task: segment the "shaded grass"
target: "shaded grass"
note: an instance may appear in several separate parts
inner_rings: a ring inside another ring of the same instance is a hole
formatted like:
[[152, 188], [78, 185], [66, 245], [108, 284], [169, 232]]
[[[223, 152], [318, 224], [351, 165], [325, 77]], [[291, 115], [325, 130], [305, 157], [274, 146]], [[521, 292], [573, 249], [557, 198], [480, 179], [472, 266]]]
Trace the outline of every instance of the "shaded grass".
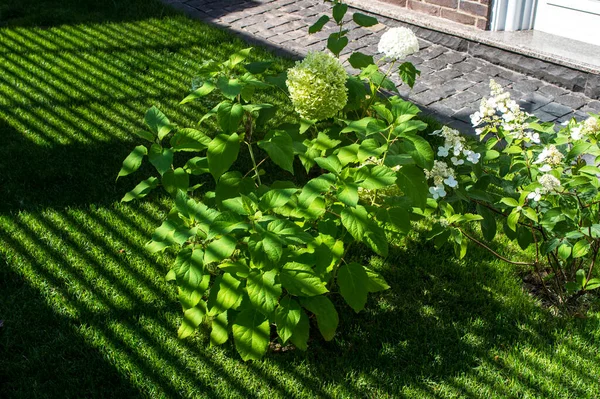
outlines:
[[[356, 260], [370, 265], [383, 274], [393, 289], [370, 298], [366, 311], [356, 315], [337, 298], [341, 317], [339, 333], [332, 342], [323, 342], [314, 328], [309, 352], [292, 351], [268, 354], [262, 362], [242, 363], [231, 344], [209, 349], [205, 331], [181, 342], [175, 336], [181, 313], [173, 287], [163, 281], [171, 256], [153, 256], [142, 247], [169, 208], [168, 200], [158, 197], [128, 206], [117, 202], [148, 170], [114, 182], [122, 160], [137, 141], [131, 132], [142, 127], [143, 112], [154, 103], [180, 125], [193, 125], [207, 108], [204, 102], [182, 107], [176, 104], [188, 92], [200, 61], [210, 57], [223, 60], [233, 51], [246, 46], [229, 35], [177, 15], [151, 1], [137, 2], [46, 1], [39, 6], [10, 0], [1, 6], [0, 23], [12, 27], [0, 29], [0, 164], [2, 175], [0, 213], [0, 319], [5, 320], [0, 332], [0, 397], [206, 397], [210, 398], [247, 397], [492, 397], [595, 398], [600, 390], [600, 314], [592, 312], [587, 320], [554, 318], [523, 291], [517, 271], [474, 248], [467, 259], [457, 262], [447, 250], [437, 251], [416, 233], [394, 248], [387, 260], [380, 259], [357, 247], [354, 253]], [[27, 16], [6, 18], [6, 9], [29, 5]], [[257, 58], [271, 58], [266, 52], [258, 52]], [[84, 24], [58, 26], [60, 21]]]

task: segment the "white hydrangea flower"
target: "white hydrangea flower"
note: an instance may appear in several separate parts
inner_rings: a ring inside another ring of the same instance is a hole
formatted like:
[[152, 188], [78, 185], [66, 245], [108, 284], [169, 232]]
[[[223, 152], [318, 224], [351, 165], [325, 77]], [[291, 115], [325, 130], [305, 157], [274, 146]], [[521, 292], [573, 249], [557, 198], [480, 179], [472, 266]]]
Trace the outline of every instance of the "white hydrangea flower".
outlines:
[[429, 188], [429, 192], [432, 194], [434, 200], [435, 199], [442, 198], [446, 196], [447, 194], [445, 190], [443, 185], [437, 185]]
[[441, 147], [442, 146], [438, 147], [438, 151], [437, 156], [440, 157], [447, 157], [449, 154], [449, 150], [452, 148], [447, 146]]
[[539, 171], [544, 172], [548, 172], [553, 169], [552, 168], [549, 164], [544, 164], [543, 166], [539, 168]]
[[478, 163], [481, 156], [481, 154], [468, 150], [464, 152], [464, 154], [467, 158], [468, 161], [474, 164], [476, 164]]
[[551, 166], [557, 166], [561, 163], [564, 156], [556, 147], [555, 145], [551, 145], [544, 148], [534, 163], [535, 164], [540, 164], [544, 163]]
[[464, 164], [464, 160], [456, 157], [451, 157], [451, 162], [452, 162], [454, 166], [458, 166]]
[[537, 202], [540, 201], [542, 193], [540, 188], [536, 188], [534, 192], [532, 192], [527, 195], [527, 199], [532, 199]]
[[444, 178], [444, 183], [448, 186], [452, 188], [454, 188], [458, 186], [458, 181], [455, 180], [454, 175], [453, 177], [452, 175], [445, 179]]
[[302, 61], [298, 61], [294, 67], [288, 70], [288, 78], [286, 82], [294, 107], [301, 117], [312, 120], [322, 120], [332, 117], [347, 104], [347, 90], [346, 85], [347, 73], [337, 58], [327, 53], [321, 52], [310, 52]]
[[378, 51], [387, 57], [396, 60], [403, 59], [409, 55], [419, 51], [419, 45], [417, 37], [412, 30], [404, 27], [394, 27], [385, 32], [381, 37], [378, 46]]
[[561, 185], [560, 181], [557, 178], [550, 174], [545, 174], [538, 178], [539, 183], [543, 186], [543, 189], [547, 192], [549, 192], [556, 191]]
[[571, 137], [574, 140], [579, 140], [583, 138], [583, 132], [581, 127], [577, 126], [570, 129]]

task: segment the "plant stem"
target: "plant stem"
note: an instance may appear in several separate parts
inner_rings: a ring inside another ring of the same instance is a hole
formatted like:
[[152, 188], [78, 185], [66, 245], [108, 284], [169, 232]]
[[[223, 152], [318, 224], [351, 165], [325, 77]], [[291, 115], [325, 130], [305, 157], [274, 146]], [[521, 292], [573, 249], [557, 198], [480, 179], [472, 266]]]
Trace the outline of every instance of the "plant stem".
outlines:
[[534, 264], [535, 263], [527, 262], [521, 262], [513, 261], [505, 257], [504, 257], [493, 250], [488, 246], [482, 242], [467, 234], [464, 230], [459, 227], [457, 227], [460, 232], [466, 237], [477, 244], [489, 251], [491, 253], [498, 258], [508, 263], [516, 265], [520, 265], [533, 266]]

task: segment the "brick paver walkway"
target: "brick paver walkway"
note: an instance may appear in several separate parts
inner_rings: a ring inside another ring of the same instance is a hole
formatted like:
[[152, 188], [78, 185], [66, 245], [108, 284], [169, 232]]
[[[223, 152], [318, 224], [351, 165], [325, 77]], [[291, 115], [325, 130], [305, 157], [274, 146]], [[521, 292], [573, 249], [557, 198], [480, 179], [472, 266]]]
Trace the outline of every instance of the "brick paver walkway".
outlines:
[[[585, 118], [589, 112], [600, 113], [600, 102], [532, 77], [497, 66], [491, 63], [428, 41], [420, 40], [420, 51], [409, 58], [422, 73], [412, 91], [406, 86], [399, 86], [401, 95], [420, 105], [423, 110], [433, 114], [444, 123], [448, 123], [465, 132], [472, 131], [468, 118], [478, 107], [480, 98], [489, 95], [489, 80], [494, 79], [509, 90], [515, 100], [519, 100], [524, 109], [534, 114], [543, 121], [564, 121], [573, 116], [579, 119]], [[292, 56], [301, 56], [312, 50], [323, 50], [329, 34], [336, 30], [333, 25], [316, 34], [308, 35], [308, 27], [323, 13], [329, 14], [330, 5], [318, 0], [162, 0], [198, 19], [232, 31], [251, 41], [266, 45]], [[350, 30], [349, 36], [350, 42], [342, 54], [342, 59], [357, 49], [366, 54], [376, 55], [378, 42], [382, 32], [389, 27], [402, 26], [402, 22], [379, 16], [380, 24], [370, 28], [357, 27], [350, 19], [346, 27]], [[392, 80], [400, 84], [399, 78], [395, 75]], [[352, 15], [348, 11], [347, 19]]]

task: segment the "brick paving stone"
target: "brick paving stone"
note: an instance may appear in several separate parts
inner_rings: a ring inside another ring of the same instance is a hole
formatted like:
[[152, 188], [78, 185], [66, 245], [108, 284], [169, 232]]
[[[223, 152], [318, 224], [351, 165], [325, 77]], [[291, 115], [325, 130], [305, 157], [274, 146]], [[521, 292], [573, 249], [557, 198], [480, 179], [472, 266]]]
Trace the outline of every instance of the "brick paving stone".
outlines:
[[584, 96], [580, 95], [572, 94], [565, 94], [556, 98], [555, 100], [559, 103], [569, 107], [573, 109], [577, 109], [581, 107], [586, 104], [586, 100]]
[[539, 88], [539, 92], [540, 92], [549, 96], [550, 97], [557, 97], [567, 93], [568, 91], [560, 87], [550, 84], [546, 84]]
[[427, 106], [444, 98], [444, 95], [438, 91], [430, 89], [417, 94], [411, 96], [411, 99], [423, 105]]
[[560, 117], [572, 112], [572, 108], [569, 107], [558, 103], [556, 102], [552, 102], [540, 108], [540, 111], [542, 111], [550, 114], [555, 116], [556, 117]]
[[525, 80], [521, 80], [514, 82], [511, 84], [511, 88], [517, 91], [524, 92], [524, 93], [533, 92], [537, 90], [540, 86], [543, 83], [536, 79], [527, 79]]
[[525, 101], [531, 103], [535, 108], [536, 109], [540, 108], [553, 101], [552, 100], [552, 99], [537, 92], [533, 92], [528, 94], [520, 100]]

